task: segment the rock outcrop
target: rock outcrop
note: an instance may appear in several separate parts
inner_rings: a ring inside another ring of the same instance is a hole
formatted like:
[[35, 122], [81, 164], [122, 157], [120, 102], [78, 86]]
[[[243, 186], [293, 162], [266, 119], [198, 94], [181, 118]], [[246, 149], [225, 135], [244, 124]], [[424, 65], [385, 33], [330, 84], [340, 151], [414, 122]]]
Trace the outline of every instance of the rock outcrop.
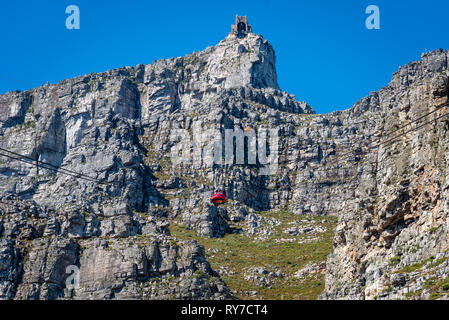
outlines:
[[[441, 104], [448, 102], [448, 53], [440, 50], [422, 56], [422, 61], [410, 63], [394, 74], [392, 82], [374, 96], [379, 107], [375, 112], [363, 112], [378, 124], [384, 141], [393, 140], [389, 143], [381, 144], [364, 158], [358, 165], [358, 185], [351, 200], [346, 205], [346, 210], [339, 213], [339, 225], [336, 231], [333, 252], [327, 263], [326, 288], [322, 298], [367, 299], [414, 299], [447, 298], [448, 244], [447, 160], [449, 119], [445, 115], [448, 107], [438, 108]], [[398, 139], [392, 139], [399, 134]]]

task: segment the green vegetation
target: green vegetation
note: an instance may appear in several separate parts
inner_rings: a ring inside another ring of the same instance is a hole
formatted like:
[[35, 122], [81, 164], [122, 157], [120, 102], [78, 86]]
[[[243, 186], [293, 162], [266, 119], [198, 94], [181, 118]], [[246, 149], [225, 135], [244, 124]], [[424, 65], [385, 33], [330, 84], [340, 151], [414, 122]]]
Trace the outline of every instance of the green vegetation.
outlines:
[[393, 291], [393, 287], [391, 286], [389, 286], [389, 287], [383, 290], [383, 292], [387, 292], [388, 293]]
[[435, 226], [437, 227], [432, 227], [428, 230], [431, 234], [436, 232], [440, 226]]
[[200, 270], [196, 270], [193, 274], [193, 277], [196, 278], [201, 278], [205, 276], [207, 276], [207, 275], [204, 271]]
[[22, 124], [18, 124], [15, 128], [16, 129], [19, 131], [22, 131], [27, 130], [33, 128], [33, 129], [36, 128], [36, 122], [31, 120], [32, 121], [28, 121]]
[[199, 73], [201, 74], [206, 69], [207, 63], [208, 62], [202, 62], [201, 65]]
[[429, 298], [430, 300], [434, 300], [440, 298], [441, 296], [441, 294], [437, 292], [433, 292], [430, 296]]
[[35, 110], [34, 105], [31, 105], [31, 106], [27, 111], [26, 113], [33, 114], [34, 114]]
[[400, 256], [396, 256], [391, 259], [390, 260], [390, 264], [391, 266], [396, 265], [400, 263], [401, 258]]
[[449, 282], [445, 282], [447, 283], [443, 283], [441, 286], [442, 290], [447, 291], [449, 290]]
[[138, 85], [138, 81], [136, 77], [128, 77], [127, 79], [131, 82], [129, 83], [133, 83], [132, 84], [137, 86]]
[[416, 291], [409, 292], [406, 294], [406, 298], [409, 299], [417, 298], [418, 299], [422, 298], [422, 294], [424, 290], [430, 294], [429, 297], [430, 300], [434, 300], [446, 296], [447, 298], [447, 291], [449, 291], [449, 277], [440, 280], [435, 276], [431, 276], [433, 277], [428, 278], [424, 284], [424, 287]]
[[407, 299], [419, 298], [421, 296], [423, 289], [418, 289], [420, 290], [412, 291], [409, 292], [405, 295]]
[[169, 180], [171, 178], [171, 174], [167, 172], [159, 171], [158, 172], [154, 172], [153, 175], [159, 180]]
[[[426, 265], [430, 262], [432, 262], [428, 267], [428, 269], [435, 267], [447, 260], [447, 258], [445, 257], [435, 260], [435, 256], [431, 256], [431, 257], [423, 261], [416, 263], [412, 265], [408, 265], [397, 271], [395, 272], [398, 273], [408, 273], [413, 272], [420, 269]], [[391, 265], [391, 260], [390, 263]]]
[[429, 288], [433, 285], [435, 284], [436, 278], [437, 277], [432, 277], [428, 279], [427, 279], [424, 285], [424, 288]]
[[93, 88], [95, 84], [95, 81], [91, 79], [88, 83], [89, 87], [87, 91], [89, 93], [93, 91]]
[[[281, 222], [279, 226], [273, 226], [271, 230], [273, 234], [265, 240], [256, 240], [241, 233], [227, 234], [222, 238], [204, 238], [197, 236], [196, 232], [188, 229], [178, 221], [173, 221], [170, 226], [171, 234], [179, 239], [188, 240], [195, 240], [204, 246], [207, 258], [214, 270], [218, 270], [222, 267], [227, 268], [230, 272], [221, 276], [228, 286], [236, 296], [242, 299], [252, 298], [246, 292], [253, 291], [258, 291], [258, 298], [267, 299], [317, 299], [324, 288], [324, 274], [320, 272], [307, 275], [303, 280], [291, 276], [306, 265], [312, 263], [319, 264], [325, 261], [327, 256], [332, 251], [333, 233], [338, 220], [334, 217], [316, 217], [295, 215], [287, 211], [270, 211], [257, 213], [262, 217], [269, 220], [273, 218]], [[304, 219], [309, 219], [311, 223], [326, 227], [326, 232], [314, 234], [312, 238], [319, 238], [314, 241], [300, 243], [300, 241], [312, 237], [305, 235], [294, 237], [282, 232], [292, 226], [288, 223], [300, 221]], [[264, 267], [270, 271], [281, 272], [290, 276], [281, 278], [274, 278], [272, 285], [263, 287], [245, 278], [245, 272], [252, 267]], [[232, 228], [241, 228], [242, 224], [234, 224]], [[280, 239], [294, 240], [292, 241], [280, 241]]]

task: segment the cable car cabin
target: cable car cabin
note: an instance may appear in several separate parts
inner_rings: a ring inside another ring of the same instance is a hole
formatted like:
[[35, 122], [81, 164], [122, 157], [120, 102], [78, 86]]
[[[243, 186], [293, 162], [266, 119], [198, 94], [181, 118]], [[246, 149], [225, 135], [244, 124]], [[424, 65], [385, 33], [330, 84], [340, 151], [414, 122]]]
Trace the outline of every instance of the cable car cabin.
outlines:
[[216, 205], [218, 205], [223, 204], [227, 202], [226, 196], [226, 192], [221, 190], [217, 190], [211, 194], [211, 197], [210, 202]]

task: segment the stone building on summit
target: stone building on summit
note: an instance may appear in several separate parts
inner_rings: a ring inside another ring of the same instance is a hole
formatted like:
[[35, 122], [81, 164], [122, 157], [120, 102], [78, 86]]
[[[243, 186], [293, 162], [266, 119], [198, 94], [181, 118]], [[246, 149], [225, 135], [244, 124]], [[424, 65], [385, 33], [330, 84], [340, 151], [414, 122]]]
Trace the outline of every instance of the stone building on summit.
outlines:
[[238, 16], [237, 14], [235, 25], [231, 25], [231, 34], [233, 34], [239, 38], [244, 38], [248, 33], [252, 33], [252, 29], [251, 25], [248, 24], [248, 20], [246, 16]]

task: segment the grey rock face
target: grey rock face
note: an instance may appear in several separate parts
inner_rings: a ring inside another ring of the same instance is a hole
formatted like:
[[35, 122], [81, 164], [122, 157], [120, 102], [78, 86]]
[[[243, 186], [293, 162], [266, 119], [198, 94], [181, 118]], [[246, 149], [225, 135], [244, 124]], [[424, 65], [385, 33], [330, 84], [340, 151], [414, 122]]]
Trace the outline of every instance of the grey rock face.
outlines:
[[[408, 64], [395, 73], [390, 84], [362, 99], [348, 110], [317, 116], [309, 105], [280, 90], [277, 81], [274, 49], [261, 36], [250, 33], [242, 39], [230, 35], [216, 46], [182, 57], [156, 61], [152, 64], [127, 67], [70, 79], [24, 92], [11, 92], [0, 96], [0, 147], [30, 157], [30, 164], [0, 156], [0, 299], [216, 299], [233, 298], [226, 286], [205, 260], [203, 249], [196, 243], [179, 241], [170, 235], [169, 226], [180, 222], [203, 237], [221, 237], [230, 232], [240, 232], [229, 227], [230, 221], [245, 221], [248, 236], [264, 238], [278, 224], [275, 220], [262, 219], [256, 212], [267, 210], [290, 210], [296, 214], [335, 215], [339, 217], [332, 254], [326, 265], [326, 288], [321, 298], [381, 298], [428, 297], [431, 293], [421, 290], [427, 280], [422, 272], [404, 275], [404, 268], [435, 256], [440, 264], [430, 267], [438, 276], [447, 270], [444, 252], [447, 248], [447, 203], [446, 199], [447, 121], [443, 119], [418, 131], [409, 132], [391, 143], [374, 147], [379, 136], [385, 141], [401, 126], [429, 112], [448, 99], [448, 53], [441, 50], [424, 55], [421, 61]], [[189, 163], [173, 164], [170, 157], [174, 142], [171, 137], [175, 129], [185, 129], [192, 136], [207, 129], [244, 129], [250, 126], [257, 132], [263, 127], [279, 129], [279, 161], [276, 175], [259, 175], [260, 165], [235, 165], [227, 169], [196, 159]], [[218, 208], [208, 203], [215, 173], [224, 173], [223, 185], [230, 200], [225, 206]], [[79, 287], [67, 288], [68, 265], [79, 268]], [[292, 226], [288, 233], [321, 233], [325, 229], [300, 230]], [[60, 169], [56, 172], [32, 162], [34, 158]], [[83, 174], [85, 179], [64, 174], [63, 169]], [[423, 124], [446, 110], [442, 109], [417, 123]]]
[[354, 190], [353, 199], [347, 203], [345, 211], [339, 214], [339, 225], [335, 233], [334, 250], [327, 263], [326, 288], [322, 298], [339, 299], [413, 299], [447, 298], [444, 287], [446, 265], [447, 237], [447, 207], [446, 196], [447, 120], [446, 116], [432, 123], [426, 123], [446, 113], [447, 107], [424, 117], [438, 106], [448, 101], [447, 53], [440, 50], [422, 56], [422, 61], [410, 63], [394, 74], [392, 82], [376, 94], [380, 111], [366, 114], [374, 119], [379, 116], [377, 123], [382, 123], [381, 134], [385, 136], [414, 119], [422, 119], [411, 125], [414, 129], [422, 125], [422, 130], [411, 130], [410, 125], [397, 133], [407, 132], [401, 138], [380, 146], [359, 164], [358, 186]]
[[19, 274], [18, 269], [20, 268], [19, 261], [19, 251], [14, 248], [13, 241], [6, 239], [2, 239], [0, 243], [0, 299], [10, 299], [14, 297], [16, 289], [16, 285], [18, 281]]
[[[151, 216], [144, 222], [137, 218], [133, 223], [142, 227], [138, 235], [114, 231], [126, 230], [115, 221], [111, 235], [103, 236], [93, 236], [87, 227], [93, 218], [82, 216], [73, 219], [63, 212], [44, 213], [39, 205], [30, 206], [28, 201], [9, 198], [1, 199], [2, 220], [7, 221], [5, 231], [11, 237], [0, 240], [0, 294], [2, 299], [195, 299], [216, 299], [233, 298], [226, 286], [212, 269], [204, 257], [204, 250], [195, 242], [178, 241], [168, 235], [167, 226]], [[70, 277], [74, 269], [77, 270], [76, 277], [78, 281], [72, 288], [67, 285], [72, 283]], [[35, 233], [23, 232], [32, 228]], [[63, 226], [56, 229], [55, 225]], [[143, 228], [148, 225], [153, 227]]]
[[277, 279], [285, 277], [284, 273], [270, 271], [267, 269], [263, 267], [258, 267], [254, 268], [250, 268], [246, 273], [245, 279], [250, 281], [261, 287], [269, 287], [273, 285]]
[[66, 285], [65, 281], [67, 277], [66, 270], [67, 267], [76, 263], [77, 258], [78, 244], [72, 239], [56, 238], [52, 239], [35, 239], [30, 245], [29, 255], [24, 260], [22, 281], [17, 285], [16, 299], [56, 299], [63, 296], [62, 291]]
[[98, 241], [87, 247], [80, 258], [80, 289], [76, 291], [75, 299], [109, 299], [113, 298], [122, 299], [206, 299], [227, 298], [231, 297], [225, 286], [211, 269], [204, 257], [203, 249], [196, 242], [178, 244], [155, 238], [150, 240], [137, 237], [137, 239], [129, 238], [129, 241]]
[[222, 237], [228, 232], [230, 228], [227, 222], [229, 218], [225, 209], [217, 207], [213, 205], [209, 205], [205, 214], [190, 214], [184, 215], [184, 224], [189, 227], [198, 231], [198, 234], [204, 237]]

